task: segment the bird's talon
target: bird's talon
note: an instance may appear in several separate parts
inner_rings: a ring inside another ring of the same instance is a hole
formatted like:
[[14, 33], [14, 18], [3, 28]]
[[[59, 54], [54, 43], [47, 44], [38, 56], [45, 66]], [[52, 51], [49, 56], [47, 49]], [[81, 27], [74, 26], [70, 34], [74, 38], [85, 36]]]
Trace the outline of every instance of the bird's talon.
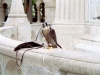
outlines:
[[48, 45], [47, 49], [53, 49], [53, 47], [49, 47]]

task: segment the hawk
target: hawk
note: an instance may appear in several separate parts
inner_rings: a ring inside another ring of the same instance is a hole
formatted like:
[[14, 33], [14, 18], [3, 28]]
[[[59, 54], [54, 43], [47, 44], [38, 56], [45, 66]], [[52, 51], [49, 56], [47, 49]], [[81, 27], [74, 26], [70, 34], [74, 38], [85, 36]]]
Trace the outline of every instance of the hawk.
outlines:
[[54, 29], [53, 28], [52, 29], [50, 25], [45, 22], [41, 25], [43, 26], [42, 31], [43, 35], [45, 38], [48, 45], [49, 46], [54, 47], [52, 48], [57, 48], [57, 46], [61, 48], [62, 48], [57, 42], [56, 34]]

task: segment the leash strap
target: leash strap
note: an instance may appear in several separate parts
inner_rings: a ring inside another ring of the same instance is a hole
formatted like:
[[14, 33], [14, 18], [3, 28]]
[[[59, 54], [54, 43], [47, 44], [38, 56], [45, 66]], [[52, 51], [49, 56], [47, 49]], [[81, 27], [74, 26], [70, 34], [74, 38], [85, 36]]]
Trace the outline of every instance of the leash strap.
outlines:
[[35, 42], [36, 42], [39, 35], [42, 28], [43, 27], [41, 27], [36, 37]]
[[19, 64], [18, 64], [17, 60], [18, 50], [16, 53], [16, 64], [19, 66], [21, 66], [23, 59], [23, 57], [26, 51], [30, 50], [32, 49], [29, 49], [25, 51], [24, 52], [21, 59], [21, 63]]
[[[24, 51], [23, 55], [22, 55], [20, 64], [18, 64], [17, 60], [18, 50], [16, 53], [16, 64], [20, 67], [22, 65], [23, 59], [25, 52], [30, 51], [28, 50], [32, 50], [33, 48], [32, 48], [29, 49]], [[43, 46], [39, 46], [36, 48], [34, 48], [35, 49], [38, 49], [42, 47]]]
[[[25, 52], [26, 52], [33, 49], [33, 48], [31, 48], [25, 51], [24, 52], [21, 58], [21, 60], [20, 64], [18, 64], [17, 60], [18, 50], [16, 53], [16, 64], [20, 67], [22, 64], [23, 59]], [[41, 27], [36, 37], [35, 42], [36, 42], [39, 35], [42, 28], [43, 27]], [[34, 48], [35, 49], [41, 48], [41, 46], [36, 47], [38, 48]]]

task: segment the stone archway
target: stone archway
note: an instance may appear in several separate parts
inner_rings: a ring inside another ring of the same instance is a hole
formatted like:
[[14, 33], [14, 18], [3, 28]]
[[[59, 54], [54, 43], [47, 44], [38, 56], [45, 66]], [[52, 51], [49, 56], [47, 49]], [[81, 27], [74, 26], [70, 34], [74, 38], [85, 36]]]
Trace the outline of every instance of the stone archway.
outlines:
[[22, 75], [22, 73], [21, 69], [17, 66], [15, 61], [13, 60], [11, 60], [7, 63], [6, 68], [6, 75]]

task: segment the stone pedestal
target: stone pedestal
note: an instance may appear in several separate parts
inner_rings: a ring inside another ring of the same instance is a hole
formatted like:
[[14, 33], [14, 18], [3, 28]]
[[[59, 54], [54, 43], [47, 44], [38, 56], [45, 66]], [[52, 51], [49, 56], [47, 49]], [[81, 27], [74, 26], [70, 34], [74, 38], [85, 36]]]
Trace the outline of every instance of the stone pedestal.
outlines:
[[17, 26], [18, 30], [17, 33], [18, 31], [18, 40], [23, 41], [31, 41], [31, 27], [26, 15], [24, 12], [23, 3], [22, 5], [22, 0], [12, 0], [12, 2], [10, 12], [8, 16], [8, 18], [6, 22], [5, 21], [5, 26]]

